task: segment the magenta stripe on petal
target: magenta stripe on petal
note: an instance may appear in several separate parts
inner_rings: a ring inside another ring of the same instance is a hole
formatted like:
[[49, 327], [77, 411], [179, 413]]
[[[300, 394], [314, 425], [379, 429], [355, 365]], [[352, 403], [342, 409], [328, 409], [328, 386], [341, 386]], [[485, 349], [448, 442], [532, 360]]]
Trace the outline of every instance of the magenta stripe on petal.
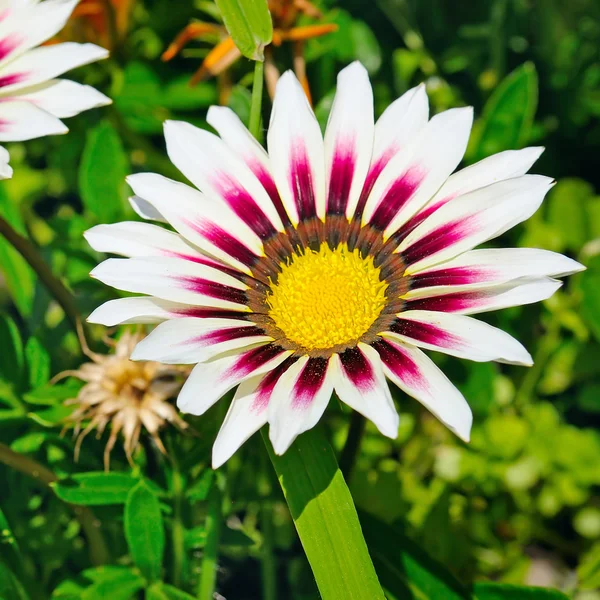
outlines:
[[207, 334], [204, 334], [190, 340], [190, 343], [198, 343], [203, 345], [216, 344], [238, 339], [242, 339], [248, 337], [260, 336], [264, 335], [264, 331], [256, 326], [248, 325], [250, 326], [244, 326], [229, 328], [225, 328], [213, 331]]
[[362, 392], [366, 392], [372, 389], [375, 381], [372, 365], [358, 347], [348, 349], [339, 355], [344, 373], [349, 380]]
[[338, 143], [331, 167], [327, 209], [329, 214], [341, 215], [345, 215], [352, 183], [355, 167], [354, 143], [353, 139]]
[[0, 76], [0, 88], [6, 87], [14, 84], [19, 83], [27, 78], [28, 74], [26, 73], [15, 73], [10, 75]]
[[252, 266], [256, 260], [256, 255], [236, 238], [217, 225], [208, 223], [195, 223], [191, 221], [187, 221], [187, 225], [194, 229], [208, 241], [218, 248], [243, 264], [248, 266]]
[[284, 226], [290, 225], [290, 221], [274, 181], [271, 175], [263, 166], [260, 162], [256, 161], [249, 165], [251, 169], [262, 185], [267, 193], [273, 204]]
[[214, 178], [213, 183], [227, 203], [238, 217], [243, 221], [262, 239], [267, 239], [277, 232], [269, 218], [268, 218], [257, 204], [249, 193], [229, 178], [223, 173], [219, 173], [218, 177]]
[[225, 376], [232, 376], [243, 377], [250, 374], [268, 362], [280, 355], [284, 350], [279, 346], [272, 344], [268, 344], [243, 353], [233, 366], [229, 368]]
[[321, 357], [313, 357], [308, 360], [301, 373], [296, 383], [293, 393], [292, 408], [307, 408], [312, 402], [315, 396], [321, 388], [325, 380], [328, 364], [328, 360]]
[[22, 41], [22, 39], [14, 34], [11, 34], [0, 40], [0, 60], [4, 59], [16, 49]]
[[366, 203], [369, 196], [377, 179], [390, 159], [396, 152], [396, 148], [389, 148], [384, 154], [371, 165], [364, 184], [354, 215], [357, 219], [362, 216]]
[[459, 221], [455, 221], [444, 224], [415, 242], [402, 252], [402, 256], [407, 266], [413, 264], [426, 257], [434, 254], [456, 243], [464, 238], [471, 233], [473, 229], [471, 225], [473, 217], [469, 217]]
[[180, 317], [211, 318], [220, 318], [246, 320], [250, 320], [251, 314], [249, 313], [231, 310], [208, 308], [188, 307], [184, 308], [172, 310], [173, 316]]
[[266, 409], [270, 400], [273, 391], [280, 378], [288, 369], [292, 365], [297, 361], [297, 357], [289, 357], [275, 368], [266, 374], [259, 384], [256, 391], [257, 393], [255, 398], [250, 408], [250, 410], [256, 413], [259, 413]]
[[432, 324], [399, 318], [391, 324], [389, 331], [409, 337], [420, 342], [446, 348], [459, 346], [461, 342], [460, 338]]
[[292, 153], [291, 160], [291, 169], [289, 175], [300, 221], [306, 220], [316, 216], [316, 200], [314, 195], [314, 191], [311, 167], [307, 156], [305, 147], [299, 142]]
[[404, 205], [413, 195], [423, 179], [423, 174], [415, 169], [409, 169], [403, 176], [394, 181], [375, 210], [370, 220], [370, 224], [384, 231], [399, 211]]
[[481, 306], [483, 301], [489, 294], [484, 291], [473, 291], [469, 292], [458, 292], [427, 298], [422, 298], [406, 301], [405, 310], [427, 310], [443, 312], [458, 312], [475, 307]]
[[164, 256], [180, 258], [198, 264], [211, 267], [238, 279], [242, 279], [242, 274], [237, 270], [226, 266], [208, 258], [171, 251], [163, 251]]
[[247, 299], [246, 293], [242, 290], [208, 280], [198, 277], [190, 277], [175, 276], [172, 280], [185, 289], [210, 297], [239, 304], [247, 304]]
[[403, 239], [430, 216], [450, 200], [453, 197], [448, 197], [424, 208], [405, 223], [393, 236], [394, 239], [399, 245]]
[[481, 282], [486, 280], [486, 276], [489, 274], [489, 270], [473, 267], [452, 267], [454, 268], [441, 269], [431, 272], [411, 276], [410, 289], [417, 289], [436, 286], [459, 285], [466, 285]]
[[401, 380], [414, 385], [423, 385], [423, 377], [417, 365], [397, 346], [389, 343], [383, 340], [378, 340], [371, 345], [376, 349], [385, 365]]

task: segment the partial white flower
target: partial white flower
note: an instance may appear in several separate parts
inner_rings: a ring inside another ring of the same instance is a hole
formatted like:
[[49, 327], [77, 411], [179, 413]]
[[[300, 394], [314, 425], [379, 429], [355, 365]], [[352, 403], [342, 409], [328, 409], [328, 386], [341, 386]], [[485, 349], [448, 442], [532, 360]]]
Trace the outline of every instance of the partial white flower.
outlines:
[[469, 440], [473, 414], [462, 395], [420, 348], [429, 349], [472, 360], [531, 365], [529, 352], [510, 335], [468, 315], [547, 299], [562, 285], [554, 277], [579, 271], [584, 267], [567, 257], [539, 249], [473, 249], [533, 215], [553, 183], [549, 177], [525, 174], [541, 153], [540, 147], [504, 152], [453, 174], [463, 156], [472, 124], [471, 108], [451, 109], [428, 120], [428, 102], [423, 86], [409, 91], [389, 107], [375, 124], [372, 91], [365, 68], [355, 62], [339, 74], [337, 92], [324, 139], [299, 82], [290, 71], [279, 79], [268, 135], [268, 155], [229, 108], [211, 107], [207, 119], [221, 137], [179, 121], [165, 123], [168, 156], [197, 189], [148, 172], [131, 176], [132, 203], [141, 217], [170, 224], [177, 233], [154, 224], [124, 223], [94, 227], [85, 236], [94, 249], [128, 257], [104, 261], [91, 275], [116, 289], [146, 295], [110, 301], [97, 309], [88, 320], [110, 326], [125, 323], [160, 323], [136, 348], [131, 358], [196, 365], [177, 400], [181, 411], [200, 415], [232, 388], [238, 387], [213, 451], [213, 466], [223, 464], [247, 438], [268, 422], [275, 451], [281, 455], [299, 434], [317, 424], [334, 390], [341, 400], [373, 421], [384, 436], [397, 437], [398, 416], [386, 379], [419, 401], [463, 440]]
[[[57, 78], [66, 71], [108, 57], [108, 51], [93, 44], [66, 43], [37, 47], [60, 31], [79, 0], [0, 0], [0, 142], [23, 141], [48, 135], [65, 134], [68, 130], [60, 119], [73, 116], [85, 110], [112, 103], [110, 99], [92, 87]], [[0, 180], [12, 176], [12, 171], [8, 165], [8, 154], [5, 149], [0, 148]]]

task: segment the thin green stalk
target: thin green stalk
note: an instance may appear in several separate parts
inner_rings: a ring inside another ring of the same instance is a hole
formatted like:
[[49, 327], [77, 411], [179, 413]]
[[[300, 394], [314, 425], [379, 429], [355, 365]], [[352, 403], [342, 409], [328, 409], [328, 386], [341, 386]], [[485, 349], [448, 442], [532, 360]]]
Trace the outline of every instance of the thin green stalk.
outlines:
[[[99, 522], [89, 507], [68, 504], [73, 511], [76, 518], [79, 522], [88, 542], [89, 547], [90, 561], [96, 566], [108, 563], [110, 559], [108, 550], [101, 532]], [[0, 443], [0, 461], [9, 467], [26, 475], [47, 487], [58, 479], [55, 473], [31, 458], [16, 452], [4, 444]]]
[[55, 276], [46, 262], [42, 257], [39, 251], [31, 241], [19, 233], [0, 215], [0, 234], [4, 236], [7, 240], [22, 256], [36, 273], [44, 285], [59, 304], [65, 313], [74, 330], [77, 331], [77, 324], [79, 320], [79, 314], [72, 294], [62, 282], [62, 281]]
[[[184, 538], [185, 530], [183, 520], [183, 509], [184, 479], [175, 458], [173, 458], [172, 482], [173, 504], [173, 514], [171, 532], [171, 536], [173, 556], [173, 584], [180, 589], [184, 576], [186, 559]], [[172, 457], [175, 457], [173, 452]]]
[[353, 410], [351, 418], [349, 430], [344, 447], [341, 454], [339, 463], [342, 473], [347, 481], [350, 481], [357, 456], [360, 449], [360, 445], [363, 437], [366, 425], [366, 419], [359, 413]]
[[255, 64], [252, 95], [250, 111], [249, 126], [249, 130], [254, 137], [261, 143], [261, 115], [264, 75], [264, 62], [260, 61], [256, 61]]
[[217, 572], [218, 549], [222, 519], [221, 510], [221, 493], [217, 483], [215, 483], [209, 495], [208, 502], [208, 512], [206, 520], [206, 538], [203, 555], [201, 563], [201, 570], [197, 597], [201, 600], [212, 600], [213, 598]]
[[271, 503], [267, 500], [263, 500], [260, 513], [262, 535], [263, 541], [261, 551], [262, 591], [262, 600], [277, 600], [277, 571], [275, 558], [273, 548], [274, 529], [273, 524], [273, 511]]

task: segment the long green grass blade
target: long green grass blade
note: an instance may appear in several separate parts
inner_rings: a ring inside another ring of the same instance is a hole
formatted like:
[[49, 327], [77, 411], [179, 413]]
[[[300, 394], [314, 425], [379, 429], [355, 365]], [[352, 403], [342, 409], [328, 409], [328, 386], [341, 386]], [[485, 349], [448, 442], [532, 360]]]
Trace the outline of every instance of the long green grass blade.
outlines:
[[275, 468], [293, 519], [323, 600], [383, 600], [384, 596], [366, 545], [353, 501], [330, 445], [319, 429], [313, 429], [298, 437], [290, 449], [282, 456], [275, 455], [266, 434], [263, 435], [271, 460]]

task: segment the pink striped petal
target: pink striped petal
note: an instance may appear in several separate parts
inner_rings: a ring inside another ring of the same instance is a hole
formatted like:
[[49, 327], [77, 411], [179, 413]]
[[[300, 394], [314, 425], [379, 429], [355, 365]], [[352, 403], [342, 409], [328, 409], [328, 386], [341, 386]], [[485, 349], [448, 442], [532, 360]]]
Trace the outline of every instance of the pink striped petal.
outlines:
[[387, 331], [380, 334], [385, 338], [394, 339], [424, 348], [479, 362], [496, 361], [511, 364], [531, 366], [533, 362], [528, 352], [520, 343], [507, 333], [484, 322], [462, 315], [422, 310], [409, 310], [399, 314]]
[[67, 133], [69, 129], [57, 118], [27, 101], [0, 101], [0, 142], [19, 141], [24, 141], [50, 135], [58, 135]]
[[462, 395], [434, 363], [419, 349], [403, 343], [390, 340], [381, 340], [372, 344], [379, 354], [383, 363], [385, 374], [391, 381], [406, 393], [417, 400], [452, 431], [465, 441], [469, 441], [472, 422], [472, 413], [466, 401]]
[[528, 218], [537, 210], [553, 183], [550, 178], [536, 175], [526, 175], [494, 184], [459, 197], [442, 207], [411, 232], [400, 245], [398, 250], [409, 267], [407, 273], [412, 274], [452, 258], [486, 241], [498, 236]]
[[358, 347], [349, 349], [338, 355], [333, 355], [332, 362], [334, 388], [340, 399], [349, 406], [373, 422], [382, 434], [391, 438], [397, 438], [399, 419], [383, 370], [380, 357], [372, 347], [359, 342]]
[[198, 415], [202, 414], [207, 410], [228, 391], [243, 381], [251, 377], [266, 373], [274, 369], [291, 355], [291, 351], [286, 351], [276, 345], [268, 344], [236, 355], [219, 358], [206, 363], [199, 363], [193, 370], [178, 397], [177, 405], [182, 412]]
[[225, 202], [233, 212], [261, 239], [267, 239], [277, 231], [283, 230], [283, 225], [271, 200], [263, 187], [241, 158], [221, 139], [208, 131], [197, 128], [188, 123], [175, 121], [166, 121], [164, 127], [167, 151], [172, 162], [194, 185], [208, 196]]
[[243, 310], [247, 301], [245, 290], [247, 286], [231, 276], [209, 266], [174, 258], [151, 257], [152, 258], [108, 259], [95, 268], [89, 275], [108, 285], [124, 291], [153, 295], [166, 300], [200, 306], [239, 310]]
[[411, 145], [403, 152], [396, 154], [388, 163], [377, 180], [366, 204], [363, 219], [364, 224], [369, 223], [384, 231], [387, 238], [427, 203], [460, 162], [465, 151], [472, 123], [473, 114], [471, 108], [450, 109], [432, 118]]
[[185, 238], [204, 251], [240, 270], [250, 274], [250, 267], [263, 252], [262, 241], [227, 205], [207, 198], [198, 191], [188, 186], [151, 173], [143, 173], [130, 176], [126, 179], [134, 192], [148, 202]]
[[267, 138], [273, 176], [291, 222], [296, 226], [298, 222], [317, 216], [324, 220], [326, 209], [324, 147], [322, 135], [317, 121], [300, 84], [292, 72], [288, 71], [278, 80]]
[[108, 326], [137, 323], [142, 324], [149, 324], [160, 323], [166, 320], [186, 317], [241, 320], [248, 320], [251, 313], [215, 308], [199, 307], [152, 297], [128, 297], [108, 301], [93, 311], [88, 318], [88, 322]]
[[251, 322], [228, 319], [183, 317], [183, 318], [168, 320], [160, 324], [146, 337], [140, 341], [131, 355], [131, 360], [149, 360], [169, 364], [194, 364], [207, 361], [221, 354], [267, 343], [274, 340]]
[[458, 286], [445, 289], [443, 294], [427, 297], [422, 297], [405, 300], [405, 310], [426, 310], [467, 314], [474, 314], [538, 302], [546, 299], [553, 295], [562, 285], [561, 281], [543, 277], [536, 278], [528, 277], [523, 277], [504, 284], [491, 286], [487, 288], [473, 290], [471, 286], [462, 289]]
[[168, 223], [167, 219], [149, 202], [138, 196], [132, 196], [127, 199], [135, 213], [143, 219], [164, 223]]
[[212, 458], [212, 465], [215, 470], [227, 461], [247, 439], [262, 427], [267, 422], [268, 414], [268, 408], [276, 384], [281, 376], [297, 359], [289, 357], [272, 370], [262, 376], [253, 377], [241, 383], [237, 390], [213, 447]]
[[510, 150], [493, 155], [459, 171], [451, 176], [431, 200], [399, 229], [394, 235], [398, 243], [429, 216], [450, 201], [457, 197], [494, 183], [526, 174], [544, 150], [540, 147], [532, 147], [519, 150]]
[[286, 451], [298, 435], [314, 427], [322, 415], [331, 397], [333, 390], [333, 371], [331, 367], [332, 359], [318, 358], [311, 358], [305, 355], [296, 361], [279, 379], [274, 389], [273, 396], [268, 408], [270, 428], [269, 434], [275, 453], [281, 455]]
[[338, 73], [337, 88], [325, 135], [325, 154], [327, 182], [327, 214], [346, 215], [350, 218], [359, 199], [371, 161], [374, 132], [373, 95], [367, 71], [359, 62], [355, 62]]
[[390, 159], [406, 149], [422, 128], [426, 125], [428, 118], [428, 100], [423, 83], [407, 92], [387, 107], [376, 123], [375, 128], [372, 158], [363, 189], [353, 214], [358, 220], [362, 215], [368, 198], [376, 181]]
[[503, 283], [522, 277], [564, 276], [584, 270], [584, 266], [565, 256], [550, 251], [531, 248], [505, 248], [500, 249], [482, 249], [466, 252], [454, 259], [418, 272], [411, 276], [411, 290], [405, 297], [409, 299], [452, 292], [452, 286], [467, 286], [480, 287]]
[[248, 167], [263, 186], [275, 208], [281, 221], [285, 226], [290, 223], [289, 218], [280, 197], [272, 175], [270, 161], [266, 152], [243, 124], [239, 118], [230, 108], [218, 106], [210, 106], [207, 115], [207, 121], [227, 144], [234, 151], [242, 158]]

